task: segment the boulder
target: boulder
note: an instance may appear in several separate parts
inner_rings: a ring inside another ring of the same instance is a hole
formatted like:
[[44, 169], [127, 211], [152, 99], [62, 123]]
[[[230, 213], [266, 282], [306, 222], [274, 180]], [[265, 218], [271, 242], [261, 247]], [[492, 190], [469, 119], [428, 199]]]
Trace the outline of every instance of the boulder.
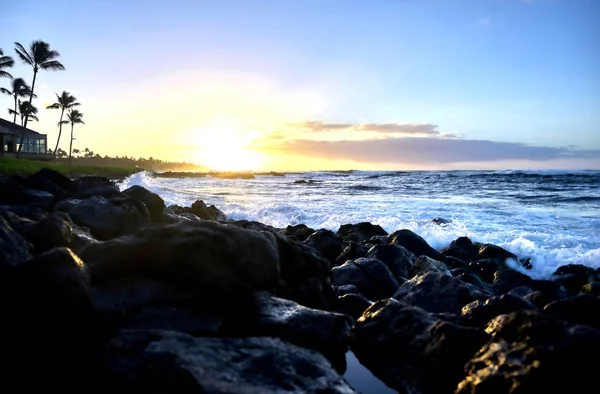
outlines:
[[310, 235], [316, 231], [309, 227], [304, 224], [293, 225], [289, 225], [283, 230], [283, 234], [295, 240], [300, 241], [304, 241]]
[[304, 244], [315, 249], [333, 265], [344, 248], [344, 244], [342, 240], [335, 235], [332, 231], [324, 229], [319, 229], [307, 237]]
[[160, 393], [168, 392], [187, 393], [235, 394], [258, 393], [356, 393], [345, 380], [333, 369], [325, 357], [315, 351], [299, 347], [278, 338], [261, 337], [257, 338], [196, 338], [185, 334], [167, 331], [147, 330], [125, 330], [110, 340], [105, 351], [105, 367], [108, 377], [102, 382], [106, 388], [117, 387], [121, 390], [131, 392]]
[[348, 261], [343, 265], [333, 268], [331, 272], [331, 276], [333, 284], [339, 286], [351, 284], [355, 286], [359, 289], [360, 293], [370, 300], [378, 300], [390, 297], [398, 289], [399, 285], [394, 276], [387, 266], [377, 259], [361, 258], [353, 261]]
[[340, 238], [347, 242], [361, 242], [366, 241], [370, 239], [374, 236], [386, 236], [389, 234], [382, 227], [378, 225], [374, 225], [369, 222], [362, 222], [354, 224], [345, 224], [341, 225], [336, 234]]
[[411, 252], [417, 257], [424, 255], [439, 261], [445, 261], [445, 256], [431, 247], [423, 238], [410, 230], [406, 229], [402, 229], [390, 234], [388, 238], [391, 244], [402, 246]]
[[17, 228], [21, 235], [33, 245], [36, 254], [40, 254], [56, 247], [65, 247], [70, 246], [73, 230], [67, 216], [65, 221], [64, 214], [58, 213], [52, 213], [46, 217], [37, 221], [22, 225]]
[[93, 197], [95, 196], [107, 198], [118, 197], [123, 197], [117, 185], [106, 177], [96, 176], [84, 176], [78, 178], [70, 183], [68, 191], [77, 199], [83, 199]]
[[351, 241], [347, 245], [338, 256], [337, 256], [333, 265], [338, 266], [343, 264], [349, 260], [355, 260], [362, 257], [366, 257], [369, 247], [366, 245]]
[[425, 255], [421, 255], [414, 263], [411, 268], [412, 276], [410, 277], [424, 274], [428, 272], [438, 272], [446, 274], [450, 274], [450, 270], [448, 268], [445, 263], [431, 258]]
[[405, 248], [394, 244], [381, 244], [372, 246], [367, 252], [366, 257], [380, 260], [389, 268], [398, 282], [404, 282], [406, 279], [411, 277], [413, 265], [416, 260], [415, 255]]
[[143, 187], [138, 185], [135, 185], [123, 191], [123, 193], [133, 199], [141, 202], [145, 205], [148, 210], [150, 217], [151, 222], [156, 223], [161, 223], [163, 219], [163, 212], [166, 207], [163, 199], [158, 195], [150, 191]]
[[27, 241], [7, 223], [3, 216], [0, 216], [0, 273], [31, 258], [33, 251], [33, 246]]
[[537, 307], [522, 298], [512, 295], [506, 294], [504, 295], [491, 297], [484, 301], [477, 300], [464, 306], [461, 313], [461, 321], [464, 325], [469, 326], [484, 328], [490, 320], [497, 316], [524, 309], [527, 310], [537, 310]]

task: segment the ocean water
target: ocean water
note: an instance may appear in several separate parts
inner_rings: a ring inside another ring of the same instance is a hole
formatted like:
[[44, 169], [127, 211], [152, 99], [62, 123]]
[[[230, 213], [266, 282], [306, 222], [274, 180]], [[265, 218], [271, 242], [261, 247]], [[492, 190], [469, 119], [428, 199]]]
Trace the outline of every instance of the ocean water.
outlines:
[[[119, 183], [122, 190], [134, 185], [143, 186], [161, 196], [167, 205], [189, 206], [196, 200], [215, 205], [234, 220], [244, 219], [257, 221], [279, 228], [302, 223], [315, 229], [324, 228], [335, 231], [343, 224], [367, 221], [381, 226], [390, 233], [400, 229], [409, 229], [420, 235], [438, 251], [460, 236], [467, 236], [474, 241], [494, 243], [514, 253], [521, 258], [531, 258], [533, 269], [523, 272], [534, 278], [548, 278], [557, 267], [567, 264], [584, 264], [594, 268], [600, 268], [600, 171], [583, 170], [579, 171], [426, 171], [392, 172], [355, 171], [294, 173], [283, 176], [258, 176], [254, 179], [226, 179], [211, 177], [177, 179], [156, 177], [144, 172], [135, 174]], [[446, 219], [448, 223], [439, 225], [433, 222], [434, 217]], [[306, 185], [295, 181], [313, 181]]]

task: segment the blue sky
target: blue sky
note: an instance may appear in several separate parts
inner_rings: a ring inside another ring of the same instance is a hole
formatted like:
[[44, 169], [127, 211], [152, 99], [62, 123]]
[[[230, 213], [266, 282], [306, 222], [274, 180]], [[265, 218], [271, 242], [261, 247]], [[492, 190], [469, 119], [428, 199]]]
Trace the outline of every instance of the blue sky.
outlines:
[[[599, 155], [588, 152], [600, 149], [600, 0], [359, 0], [201, 1], [184, 0], [164, 1], [37, 1], [23, 0], [3, 5], [1, 47], [11, 53], [14, 40], [25, 44], [41, 37], [59, 51], [67, 72], [41, 74], [39, 80], [51, 100], [52, 91], [72, 90], [100, 121], [100, 106], [125, 118], [127, 110], [111, 111], [112, 96], [125, 102], [154, 94], [167, 105], [190, 98], [178, 90], [208, 79], [261, 88], [267, 85], [278, 92], [293, 92], [313, 97], [295, 121], [318, 121], [327, 123], [428, 124], [437, 126], [438, 131], [466, 140], [481, 140], [558, 148], [567, 146], [588, 151], [581, 165], [600, 167]], [[90, 145], [101, 146], [104, 153], [123, 153], [123, 148], [102, 144], [107, 131], [95, 130], [92, 124], [81, 138]], [[54, 113], [44, 114], [39, 126], [53, 137]], [[212, 115], [238, 116], [226, 108], [217, 108]], [[19, 65], [14, 71], [30, 80], [29, 70]], [[179, 110], [165, 106], [162, 116]], [[174, 146], [173, 151], [189, 159], [186, 153]], [[283, 93], [276, 93], [271, 101], [280, 101]], [[549, 168], [561, 163], [544, 162]], [[122, 123], [115, 114], [111, 121]], [[191, 120], [180, 128], [191, 127]]]

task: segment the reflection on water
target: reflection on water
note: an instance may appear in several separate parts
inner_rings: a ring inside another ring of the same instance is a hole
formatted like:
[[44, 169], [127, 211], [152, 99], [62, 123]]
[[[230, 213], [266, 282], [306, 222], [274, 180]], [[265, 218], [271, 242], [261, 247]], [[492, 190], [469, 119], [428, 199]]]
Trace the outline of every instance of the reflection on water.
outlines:
[[346, 352], [347, 368], [344, 377], [349, 384], [360, 394], [397, 394], [397, 391], [389, 387], [373, 375], [367, 368], [362, 365], [351, 351]]

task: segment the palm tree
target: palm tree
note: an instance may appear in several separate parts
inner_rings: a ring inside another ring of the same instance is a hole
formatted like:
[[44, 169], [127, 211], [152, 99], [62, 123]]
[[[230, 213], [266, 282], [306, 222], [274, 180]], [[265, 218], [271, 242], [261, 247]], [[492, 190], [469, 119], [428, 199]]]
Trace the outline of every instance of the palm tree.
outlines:
[[13, 96], [14, 100], [14, 110], [9, 109], [9, 114], [14, 114], [13, 123], [16, 123], [16, 117], [19, 113], [18, 112], [18, 97], [27, 97], [30, 95], [31, 89], [22, 78], [16, 78], [12, 80], [11, 87], [12, 91], [5, 88], [0, 88], [1, 93]]
[[64, 111], [80, 105], [76, 100], [76, 98], [66, 91], [63, 91], [61, 95], [56, 94], [57, 98], [57, 102], [54, 103], [46, 107], [48, 109], [61, 109], [61, 113], [59, 123], [58, 122], [59, 128], [59, 133], [55, 149], [54, 151], [57, 151], [62, 132], [63, 119]]
[[[49, 44], [40, 40], [36, 40], [31, 43], [28, 51], [19, 42], [15, 42], [15, 51], [23, 63], [30, 65], [33, 69], [33, 78], [29, 102], [31, 104], [33, 97], [37, 73], [41, 70], [49, 70], [53, 71], [64, 70], [65, 68], [59, 61], [55, 60], [60, 54], [56, 50], [51, 50]], [[24, 127], [27, 127], [27, 118], [25, 121]], [[20, 153], [20, 149], [16, 156], [18, 157]]]
[[[23, 102], [19, 101], [19, 113], [21, 117], [21, 125], [25, 125], [26, 121], [30, 119], [36, 121], [40, 121], [36, 115], [38, 113], [38, 109], [27, 101]], [[21, 138], [21, 145], [23, 144], [23, 138]], [[19, 151], [22, 149], [20, 145]]]
[[12, 75], [7, 72], [2, 70], [4, 68], [8, 68], [13, 66], [14, 64], [14, 60], [9, 56], [5, 56], [1, 48], [0, 49], [0, 77], [5, 77], [12, 78]]
[[67, 115], [68, 121], [61, 121], [64, 123], [70, 123], [71, 125], [71, 137], [70, 141], [69, 160], [69, 164], [71, 164], [72, 158], [72, 141], [74, 140], [73, 135], [74, 124], [85, 124], [83, 120], [82, 121], [83, 115], [84, 114], [80, 112], [76, 109], [70, 109]]

